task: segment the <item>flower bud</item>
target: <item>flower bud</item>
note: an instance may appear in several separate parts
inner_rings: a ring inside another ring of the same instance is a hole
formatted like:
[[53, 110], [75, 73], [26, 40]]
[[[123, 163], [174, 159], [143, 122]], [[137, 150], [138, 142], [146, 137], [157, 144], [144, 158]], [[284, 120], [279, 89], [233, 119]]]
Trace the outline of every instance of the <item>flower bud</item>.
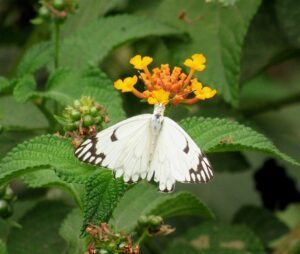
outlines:
[[63, 10], [65, 6], [64, 0], [53, 0], [53, 7], [58, 10]]
[[79, 120], [81, 116], [80, 112], [79, 111], [74, 109], [75, 110], [71, 110], [70, 115], [73, 121], [74, 120]]
[[10, 186], [7, 186], [5, 192], [3, 199], [7, 201], [13, 200], [13, 199], [15, 196], [13, 191]]
[[0, 200], [0, 217], [4, 218], [5, 219], [11, 216], [13, 212], [13, 208], [11, 204], [8, 201], [4, 200]]
[[98, 116], [99, 114], [99, 112], [97, 108], [96, 107], [92, 107], [90, 110], [91, 115], [94, 116]]
[[85, 115], [83, 118], [83, 126], [85, 127], [89, 127], [87, 126], [93, 125], [93, 119], [91, 115]]
[[39, 16], [43, 18], [44, 19], [48, 19], [50, 16], [50, 12], [46, 6], [41, 6], [38, 11]]

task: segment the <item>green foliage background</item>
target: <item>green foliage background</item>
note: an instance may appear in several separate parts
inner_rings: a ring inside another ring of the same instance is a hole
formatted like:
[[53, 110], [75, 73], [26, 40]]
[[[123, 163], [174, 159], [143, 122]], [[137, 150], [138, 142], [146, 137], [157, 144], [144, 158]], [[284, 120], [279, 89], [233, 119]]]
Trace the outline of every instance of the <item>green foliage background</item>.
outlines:
[[[295, 180], [297, 188], [300, 181], [300, 134], [299, 130], [300, 96], [299, 50], [300, 46], [300, 5], [297, 0], [164, 0], [128, 1], [116, 0], [80, 1], [78, 10], [74, 14], [70, 14], [60, 27], [59, 48], [55, 42], [55, 24], [49, 21], [37, 26], [30, 24], [30, 19], [35, 17], [39, 1], [12, 1], [4, 0], [0, 5], [0, 186], [11, 182], [18, 199], [14, 204], [14, 215], [8, 220], [0, 219], [0, 254], [54, 253], [77, 254], [86, 252], [88, 240], [83, 233], [87, 223], [108, 222], [113, 230], [131, 234], [136, 242], [139, 238], [139, 218], [143, 215], [160, 215], [166, 223], [176, 226], [176, 232], [170, 236], [147, 238], [141, 242], [143, 253], [205, 253], [223, 254], [298, 253], [300, 244], [294, 238], [298, 228], [300, 207], [295, 204], [280, 212], [266, 210], [255, 186], [253, 174], [269, 158], [273, 158], [286, 169], [288, 175]], [[163, 63], [181, 66], [185, 59], [198, 52], [207, 57], [207, 69], [197, 77], [205, 84], [217, 89], [218, 97], [189, 107], [179, 106], [172, 109], [169, 115], [185, 129], [210, 159], [215, 168], [215, 178], [207, 185], [176, 184], [176, 192], [169, 194], [159, 193], [153, 183], [142, 182], [128, 186], [120, 179], [113, 179], [111, 171], [80, 163], [74, 156], [70, 140], [52, 135], [61, 128], [53, 117], [62, 113], [63, 108], [83, 95], [90, 96], [106, 107], [111, 121], [106, 127], [136, 114], [151, 112], [152, 108], [131, 95], [118, 93], [113, 87], [113, 81], [134, 73], [129, 64], [129, 59], [136, 54], [152, 56], [156, 65]], [[57, 67], [54, 52], [58, 52]]]

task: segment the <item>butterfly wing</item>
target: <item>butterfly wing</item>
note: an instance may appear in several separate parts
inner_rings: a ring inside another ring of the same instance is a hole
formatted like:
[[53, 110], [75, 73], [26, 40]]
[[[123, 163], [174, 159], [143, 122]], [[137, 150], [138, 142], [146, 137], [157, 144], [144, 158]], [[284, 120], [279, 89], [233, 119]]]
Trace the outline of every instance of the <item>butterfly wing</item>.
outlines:
[[76, 149], [75, 154], [81, 161], [112, 169], [115, 173], [116, 178], [123, 175], [125, 182], [135, 182], [140, 178], [145, 178], [147, 174], [147, 170], [149, 165], [149, 161], [151, 140], [150, 124], [151, 120], [151, 114], [145, 114], [133, 117], [132, 117], [108, 128], [100, 132], [94, 137], [87, 140]]
[[188, 134], [175, 122], [169, 118], [165, 117], [164, 120], [161, 131], [158, 138], [157, 143], [151, 162], [149, 172], [147, 177], [149, 181], [154, 175], [154, 180], [159, 183], [159, 190], [168, 192], [173, 190], [176, 181], [193, 183], [208, 182], [213, 176], [212, 167], [206, 156], [202, 153], [200, 149]]

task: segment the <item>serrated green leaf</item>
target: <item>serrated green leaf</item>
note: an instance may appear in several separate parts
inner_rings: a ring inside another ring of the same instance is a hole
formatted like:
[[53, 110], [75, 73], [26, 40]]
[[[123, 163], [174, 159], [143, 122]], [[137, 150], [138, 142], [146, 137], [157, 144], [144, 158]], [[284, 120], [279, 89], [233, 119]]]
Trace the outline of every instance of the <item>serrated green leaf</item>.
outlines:
[[64, 181], [56, 175], [54, 170], [52, 169], [44, 169], [36, 172], [28, 173], [24, 175], [23, 180], [26, 185], [32, 188], [51, 187], [61, 188], [62, 189], [67, 192], [71, 194], [74, 199], [80, 207], [83, 207], [84, 191], [84, 185], [82, 184], [71, 183]]
[[114, 16], [102, 18], [90, 24], [79, 30], [71, 37], [66, 39], [62, 44], [60, 60], [61, 65], [66, 66], [70, 66], [74, 68], [83, 67], [87, 63], [94, 65], [96, 65], [104, 59], [112, 49], [129, 41], [140, 39], [149, 36], [162, 36], [179, 35], [180, 31], [168, 25], [161, 23], [154, 19], [150, 18], [128, 15], [121, 15], [117, 16]]
[[36, 44], [29, 49], [23, 57], [18, 66], [17, 71], [17, 76], [19, 77], [23, 76], [27, 74], [32, 74], [37, 70], [45, 66], [51, 61], [53, 60], [53, 52], [52, 43], [48, 42], [43, 42]]
[[108, 222], [113, 210], [116, 206], [120, 198], [124, 193], [127, 187], [121, 178], [114, 179], [111, 170], [101, 170], [92, 175], [86, 182], [86, 193], [84, 211], [84, 220], [83, 231], [88, 223], [92, 223], [98, 225], [102, 222]]
[[254, 232], [259, 236], [263, 243], [267, 246], [270, 241], [274, 240], [287, 233], [288, 233], [289, 229], [288, 227], [273, 214], [269, 211], [259, 207], [250, 205], [242, 207], [235, 215], [233, 219], [233, 223], [238, 224], [243, 224], [247, 226]]
[[6, 89], [10, 86], [10, 84], [9, 80], [4, 77], [0, 77], [0, 93]]
[[0, 185], [24, 174], [30, 172], [48, 169], [54, 169], [64, 180], [68, 181], [79, 182], [79, 183], [84, 182], [87, 177], [94, 171], [95, 167], [87, 164], [82, 164], [74, 155], [74, 150], [69, 139], [48, 135], [44, 136], [40, 136], [20, 144], [5, 156], [0, 162]]
[[[0, 124], [4, 126], [11, 127], [21, 127], [30, 129], [38, 129], [47, 128], [48, 124], [47, 120], [43, 114], [39, 110], [36, 105], [30, 102], [24, 103], [18, 103], [13, 96], [2, 96], [0, 99]], [[13, 133], [16, 135], [18, 133]]]
[[133, 230], [137, 225], [138, 218], [142, 215], [148, 215], [153, 214], [166, 218], [183, 215], [194, 215], [202, 217], [206, 219], [212, 219], [213, 215], [211, 212], [203, 203], [190, 193], [186, 192], [182, 192], [173, 194], [166, 194], [158, 192], [156, 187], [146, 182], [140, 182], [125, 193], [113, 213], [112, 220], [111, 218], [110, 223], [118, 232], [123, 230], [128, 231]]
[[126, 3], [118, 0], [99, 0], [96, 2], [93, 0], [84, 0], [84, 4], [80, 4], [80, 8], [76, 11], [76, 15], [70, 15], [62, 27], [62, 32], [65, 36], [74, 32], [74, 28], [75, 26], [77, 30], [82, 28], [88, 25], [92, 22], [96, 20], [100, 17], [103, 16], [109, 11], [121, 5], [123, 5]]
[[17, 82], [13, 92], [14, 97], [15, 97], [18, 102], [25, 102], [30, 98], [37, 95], [38, 93], [35, 91], [36, 87], [36, 83], [34, 78], [33, 75], [29, 74], [22, 76]]
[[81, 211], [79, 209], [75, 209], [70, 213], [68, 214], [61, 226], [59, 232], [59, 234], [63, 237], [67, 244], [67, 250], [64, 254], [82, 254], [86, 250], [85, 246], [86, 244], [84, 239], [80, 237], [79, 233], [82, 225], [82, 220], [83, 220]]
[[14, 94], [19, 100], [24, 101], [35, 96], [39, 96], [55, 100], [64, 106], [73, 104], [74, 99], [79, 99], [82, 95], [90, 96], [98, 102], [106, 107], [108, 112], [109, 117], [111, 120], [111, 124], [121, 120], [125, 117], [125, 113], [122, 108], [122, 101], [119, 92], [115, 90], [111, 80], [101, 71], [95, 68], [89, 68], [75, 72], [67, 68], [65, 68], [56, 70], [49, 78], [47, 84], [47, 90], [42, 92], [33, 91], [33, 80], [32, 76], [26, 76], [20, 79], [15, 89]]
[[300, 165], [297, 161], [285, 154], [279, 151], [269, 139], [263, 135], [248, 127], [231, 120], [215, 118], [192, 117], [185, 119], [180, 122], [181, 126], [187, 131], [204, 152], [218, 152], [235, 151], [248, 150], [262, 152], [269, 154], [296, 165]]
[[[207, 68], [199, 76], [201, 81], [216, 88], [219, 94], [223, 96], [226, 101], [234, 105], [238, 105], [238, 94], [240, 67], [240, 63], [242, 47], [249, 24], [257, 9], [261, 1], [260, 0], [246, 1], [239, 1], [233, 6], [223, 7], [222, 4], [216, 2], [210, 3], [204, 0], [189, 0], [185, 1], [177, 0], [168, 0], [162, 2], [155, 14], [157, 18], [175, 26], [179, 29], [188, 32], [191, 40], [170, 45], [171, 52], [176, 58], [176, 63], [182, 62], [193, 54], [198, 53], [203, 53], [207, 59]], [[177, 18], [180, 14], [184, 14], [184, 19]]]
[[48, 84], [47, 82], [48, 91], [43, 94], [43, 96], [56, 100], [60, 103], [64, 105], [72, 104], [74, 99], [78, 99], [81, 95], [90, 96], [95, 99], [98, 103], [103, 104], [107, 109], [109, 118], [112, 120], [110, 124], [115, 123], [125, 118], [125, 113], [122, 107], [122, 101], [119, 92], [115, 90], [112, 81], [102, 72], [96, 68], [89, 68], [79, 71], [75, 72], [69, 69], [61, 69], [55, 72], [49, 79]]
[[198, 226], [187, 231], [184, 236], [179, 238], [175, 238], [165, 253], [169, 254], [178, 253], [186, 253], [185, 248], [189, 249], [189, 253], [214, 254], [247, 254], [251, 253], [256, 254], [265, 254], [264, 249], [261, 243], [257, 238], [247, 227], [243, 226], [231, 226], [223, 225], [211, 222], [207, 222]]
[[12, 228], [8, 237], [7, 246], [8, 253], [28, 254], [37, 253], [50, 254], [57, 253], [61, 253], [65, 250], [66, 244], [62, 238], [58, 234], [58, 230], [63, 219], [69, 211], [69, 207], [60, 202], [45, 201], [40, 203], [28, 212], [19, 222], [22, 226], [22, 228]]

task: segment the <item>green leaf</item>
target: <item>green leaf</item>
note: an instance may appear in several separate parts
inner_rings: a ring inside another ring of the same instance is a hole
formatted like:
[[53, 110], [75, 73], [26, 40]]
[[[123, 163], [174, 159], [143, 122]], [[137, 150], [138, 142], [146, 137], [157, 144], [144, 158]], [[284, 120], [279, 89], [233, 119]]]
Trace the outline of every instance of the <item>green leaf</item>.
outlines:
[[9, 80], [4, 77], [1, 77], [0, 75], [0, 92], [4, 91], [6, 89], [10, 86], [10, 84]]
[[[47, 128], [48, 124], [47, 120], [37, 107], [37, 106], [30, 102], [24, 103], [18, 103], [14, 97], [10, 96], [2, 96], [0, 99], [0, 124], [6, 127], [19, 127], [31, 129], [38, 129]], [[15, 135], [18, 133], [14, 133]]]
[[61, 202], [45, 201], [39, 203], [22, 218], [19, 222], [22, 226], [22, 228], [12, 228], [7, 241], [7, 247], [8, 253], [28, 254], [37, 253], [50, 254], [57, 253], [61, 253], [65, 250], [66, 244], [62, 238], [58, 234], [58, 230], [63, 219], [71, 208], [68, 207]]
[[48, 169], [49, 170], [45, 170], [34, 172], [27, 174], [23, 177], [23, 181], [31, 188], [37, 188], [54, 186], [58, 187], [59, 186], [65, 186], [65, 182], [60, 179], [55, 173], [54, 170]]
[[117, 0], [99, 0], [96, 2], [93, 0], [84, 0], [84, 4], [80, 4], [80, 8], [76, 11], [76, 15], [70, 15], [62, 27], [62, 31], [63, 35], [68, 35], [74, 33], [74, 27], [76, 27], [76, 30], [83, 28], [87, 26], [92, 22], [96, 20], [100, 17], [103, 16], [109, 11], [119, 6], [125, 4]]
[[32, 87], [34, 82], [32, 78], [27, 76], [21, 79], [15, 89], [14, 94], [19, 100], [23, 101], [38, 95], [39, 96], [55, 100], [64, 106], [73, 104], [74, 99], [79, 99], [82, 95], [90, 96], [100, 103], [104, 105], [107, 109], [112, 124], [125, 118], [125, 113], [122, 108], [122, 101], [119, 92], [115, 90], [111, 80], [102, 72], [96, 68], [89, 68], [77, 71], [73, 71], [67, 68], [66, 68], [56, 70], [49, 78], [47, 84], [47, 90], [42, 92], [33, 91]]
[[126, 186], [121, 178], [114, 179], [111, 170], [101, 170], [92, 175], [86, 182], [86, 193], [84, 211], [84, 226], [83, 231], [88, 223], [92, 223], [96, 225], [102, 222], [108, 222], [113, 210], [116, 206], [120, 198], [124, 193], [127, 187]]
[[296, 165], [300, 165], [297, 161], [285, 154], [279, 151], [271, 141], [263, 135], [250, 128], [231, 120], [215, 118], [192, 117], [185, 119], [180, 122], [181, 126], [187, 131], [204, 152], [216, 152], [237, 151], [246, 150], [262, 152], [269, 154]]
[[300, 18], [300, 6], [298, 1], [296, 0], [288, 0], [282, 1], [276, 0], [275, 3], [278, 19], [277, 19], [282, 29], [282, 31], [286, 36], [291, 44], [299, 48], [300, 48], [300, 30], [299, 26]]
[[83, 207], [84, 188], [84, 184], [69, 183], [65, 181], [64, 181], [56, 175], [54, 170], [52, 169], [43, 169], [45, 170], [41, 170], [24, 175], [23, 180], [28, 187], [34, 188], [49, 187], [53, 187], [60, 188], [69, 193], [70, 193], [80, 207]]
[[6, 249], [5, 243], [0, 239], [0, 254], [7, 254]]
[[260, 238], [265, 245], [268, 245], [270, 241], [274, 240], [287, 233], [288, 233], [289, 229], [284, 223], [277, 218], [274, 214], [267, 210], [256, 206], [249, 205], [243, 207], [235, 214], [233, 219], [233, 223], [238, 224], [243, 224], [247, 226], [260, 237]]
[[161, 36], [180, 35], [179, 30], [165, 24], [159, 22], [155, 19], [128, 15], [121, 15], [117, 16], [114, 16], [102, 18], [90, 24], [79, 30], [71, 37], [66, 39], [62, 44], [60, 59], [61, 66], [70, 66], [74, 68], [85, 66], [86, 62], [96, 66], [100, 62], [115, 48], [129, 41], [140, 39], [149, 36]]
[[37, 95], [39, 93], [35, 92], [36, 87], [36, 83], [33, 75], [29, 74], [26, 75], [22, 76], [17, 82], [13, 92], [14, 97], [15, 97], [18, 102], [25, 102], [30, 98]]
[[282, 59], [285, 59], [289, 55], [294, 53], [294, 51], [287, 42], [283, 32], [278, 25], [278, 22], [274, 22], [274, 20], [278, 20], [274, 10], [275, 8], [274, 3], [277, 1], [263, 1], [257, 13], [254, 17], [249, 28], [243, 49], [241, 65], [241, 82], [248, 80], [264, 70], [264, 69], [272, 64], [276, 63]]
[[21, 144], [16, 147], [3, 158], [0, 162], [0, 185], [26, 173], [40, 170], [51, 169], [55, 169], [57, 173], [67, 181], [80, 182], [78, 183], [84, 182], [87, 177], [94, 171], [95, 167], [87, 164], [82, 164], [74, 155], [74, 150], [69, 139], [49, 135], [45, 135], [32, 139]]
[[[249, 111], [257, 114], [267, 106], [272, 103], [275, 108], [276, 102], [285, 99], [298, 91], [295, 89], [289, 89], [286, 84], [286, 82], [281, 83], [268, 77], [264, 75], [261, 75], [256, 77], [248, 82], [244, 84], [241, 90], [240, 99], [244, 102], [240, 109], [244, 112], [248, 113]], [[300, 89], [297, 90], [300, 91]]]
[[[265, 253], [262, 245], [256, 237], [247, 227], [241, 226], [231, 226], [223, 225], [211, 222], [203, 223], [197, 227], [191, 229], [182, 237], [173, 239], [173, 242], [165, 253], [186, 253], [217, 254], [247, 254], [252, 253], [259, 254], [263, 254]], [[185, 252], [186, 247], [190, 252]]]
[[281, 220], [286, 223], [289, 227], [291, 229], [299, 225], [300, 221], [300, 204], [291, 204], [283, 211], [279, 211], [276, 213], [280, 220]]
[[53, 52], [52, 43], [48, 42], [43, 42], [36, 44], [29, 49], [23, 57], [18, 66], [17, 71], [17, 76], [19, 77], [23, 76], [27, 74], [32, 74], [37, 70], [45, 66], [51, 61], [53, 60]]
[[64, 105], [72, 104], [74, 99], [78, 99], [82, 95], [90, 96], [98, 102], [106, 107], [108, 112], [108, 115], [111, 120], [110, 124], [115, 123], [125, 118], [125, 113], [122, 107], [122, 102], [121, 97], [119, 92], [115, 90], [112, 81], [102, 72], [96, 68], [88, 68], [80, 71], [75, 72], [69, 69], [61, 69], [54, 73], [49, 79], [47, 85], [48, 91], [43, 94], [43, 96], [56, 100], [60, 103]]
[[[198, 53], [203, 53], [207, 59], [207, 68], [199, 76], [201, 81], [216, 88], [219, 94], [223, 96], [226, 101], [236, 106], [238, 103], [239, 77], [240, 71], [240, 63], [242, 48], [243, 44], [250, 21], [256, 12], [261, 0], [245, 1], [239, 1], [233, 6], [224, 7], [218, 2], [209, 3], [203, 0], [188, 0], [184, 1], [178, 0], [167, 0], [162, 2], [155, 14], [157, 18], [177, 27], [179, 29], [187, 32], [190, 36], [190, 40], [171, 45], [170, 48], [178, 63], [182, 62], [193, 54]], [[185, 12], [185, 18], [181, 19], [175, 17]]]
[[110, 222], [116, 229], [116, 231], [130, 231], [134, 229], [140, 216], [153, 214], [166, 218], [184, 215], [194, 215], [202, 217], [206, 219], [212, 219], [213, 215], [209, 209], [191, 193], [183, 192], [172, 194], [167, 194], [158, 192], [156, 187], [146, 182], [142, 182], [129, 189], [121, 199], [118, 205], [114, 211]]
[[59, 230], [59, 234], [63, 237], [67, 244], [67, 252], [64, 253], [66, 254], [80, 254], [84, 253], [85, 249], [85, 239], [81, 238], [79, 234], [82, 223], [82, 214], [80, 210], [81, 209], [75, 209], [70, 213], [68, 215], [62, 224]]
[[224, 172], [239, 173], [243, 171], [245, 171], [250, 168], [250, 164], [249, 163], [243, 154], [239, 152], [225, 152], [221, 153], [209, 154], [209, 159], [213, 167], [216, 172]]

